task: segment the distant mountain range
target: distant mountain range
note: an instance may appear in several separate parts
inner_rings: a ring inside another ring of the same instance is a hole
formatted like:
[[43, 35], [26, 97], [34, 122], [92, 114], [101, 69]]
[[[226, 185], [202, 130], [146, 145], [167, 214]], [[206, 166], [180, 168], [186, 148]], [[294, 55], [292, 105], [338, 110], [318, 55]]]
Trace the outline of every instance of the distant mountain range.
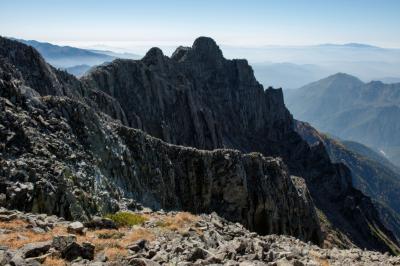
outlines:
[[270, 46], [246, 48], [232, 47], [227, 47], [224, 52], [229, 58], [240, 57], [246, 57], [253, 66], [257, 79], [265, 86], [281, 87], [285, 89], [293, 89], [298, 88], [316, 80], [321, 79], [333, 73], [342, 72], [348, 73], [356, 76], [366, 82], [373, 80], [380, 80], [391, 83], [397, 81], [400, 77], [400, 49], [391, 49], [378, 47], [366, 44], [354, 43], [346, 44], [328, 44], [305, 46]]
[[[400, 81], [400, 49], [388, 49], [360, 43], [351, 43], [347, 44], [327, 44], [307, 46], [265, 46], [248, 48], [228, 46], [224, 46], [224, 55], [228, 58], [247, 58], [253, 67], [256, 78], [265, 86], [281, 87], [285, 89], [294, 89], [337, 72], [345, 72], [359, 77], [365, 81], [376, 80], [391, 83]], [[60, 46], [48, 43], [31, 40], [17, 40], [33, 47], [39, 51], [46, 61], [56, 67], [64, 69], [78, 77], [83, 75], [90, 67], [112, 61], [117, 58], [132, 59], [141, 59], [141, 55], [123, 52], [114, 52], [112, 47], [105, 47], [94, 49], [84, 49], [67, 46]], [[175, 47], [167, 46], [166, 50], [174, 51]]]
[[265, 86], [270, 86], [279, 87], [287, 89], [291, 89], [300, 87], [306, 84], [319, 79], [333, 73], [331, 69], [319, 65], [313, 64], [297, 64], [285, 62], [286, 63], [256, 63], [252, 64], [255, 74], [258, 80]]
[[136, 54], [128, 53], [120, 53], [104, 50], [94, 50], [84, 49], [68, 46], [60, 46], [49, 43], [32, 40], [24, 40], [18, 39], [18, 41], [33, 47], [44, 57], [47, 62], [56, 67], [63, 69], [76, 76], [80, 76], [93, 66], [102, 64], [106, 62], [110, 62], [117, 58], [132, 59], [138, 59], [142, 57]]
[[365, 83], [353, 76], [341, 73], [338, 73], [308, 85], [296, 90], [285, 91], [286, 103], [289, 109], [297, 119], [309, 122], [318, 129], [324, 132], [328, 132], [343, 139], [357, 141], [372, 147], [386, 156], [395, 164], [400, 165], [400, 83], [388, 84], [376, 81]]

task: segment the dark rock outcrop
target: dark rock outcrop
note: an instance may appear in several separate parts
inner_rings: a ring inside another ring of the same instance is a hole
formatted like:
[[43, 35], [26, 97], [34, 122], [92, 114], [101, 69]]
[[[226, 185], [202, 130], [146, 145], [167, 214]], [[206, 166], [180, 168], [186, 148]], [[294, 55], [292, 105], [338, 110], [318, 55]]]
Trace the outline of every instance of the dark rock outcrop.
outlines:
[[[225, 150], [205, 151], [170, 145], [146, 135], [142, 132], [111, 123], [104, 124], [103, 120], [92, 112], [90, 108], [67, 98], [62, 99], [51, 97], [42, 100], [46, 110], [52, 110], [53, 120], [44, 113], [38, 115], [36, 110], [31, 116], [11, 104], [7, 107], [7, 102], [1, 101], [0, 108], [5, 116], [0, 115], [1, 124], [10, 129], [17, 126], [12, 121], [26, 125], [22, 129], [25, 139], [19, 148], [7, 141], [4, 152], [12, 154], [10, 149], [18, 149], [16, 155], [18, 159], [3, 157], [0, 162], [2, 166], [1, 175], [7, 178], [1, 182], [5, 190], [6, 200], [6, 207], [14, 207], [28, 211], [52, 213], [70, 218], [84, 218], [96, 213], [106, 213], [120, 208], [116, 203], [124, 197], [134, 199], [151, 208], [180, 209], [198, 212], [216, 211], [230, 220], [240, 222], [259, 232], [290, 234], [308, 240], [320, 241], [319, 228], [312, 201], [306, 188], [297, 188], [290, 177], [286, 168], [280, 160], [264, 157], [260, 154], [243, 155], [236, 151]], [[47, 139], [40, 137], [43, 131], [48, 131], [54, 136]], [[11, 130], [9, 134], [18, 134]]]

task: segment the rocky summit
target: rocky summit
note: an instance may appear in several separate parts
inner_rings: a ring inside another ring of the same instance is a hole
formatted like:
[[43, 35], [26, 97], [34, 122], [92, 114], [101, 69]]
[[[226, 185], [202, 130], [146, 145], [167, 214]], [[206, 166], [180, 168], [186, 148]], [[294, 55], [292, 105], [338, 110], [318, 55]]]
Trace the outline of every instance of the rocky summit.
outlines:
[[[284, 105], [282, 91], [270, 88], [265, 90], [256, 80], [246, 60], [227, 60], [211, 38], [201, 37], [190, 47], [179, 47], [171, 57], [165, 56], [159, 48], [152, 48], [142, 60], [117, 60], [94, 69], [80, 80], [47, 64], [35, 49], [15, 41], [0, 37], [0, 206], [21, 211], [16, 216], [29, 212], [53, 215], [76, 222], [67, 226], [67, 232], [75, 236], [53, 239], [51, 245], [45, 236], [28, 256], [23, 246], [5, 242], [2, 255], [6, 264], [43, 263], [51, 259], [27, 260], [34, 257], [47, 256], [49, 250], [59, 248], [53, 258], [85, 264], [103, 265], [104, 259], [94, 259], [103, 246], [92, 243], [96, 237], [80, 241], [78, 236], [89, 234], [83, 223], [92, 223], [91, 230], [98, 224], [108, 224], [100, 218], [106, 215], [144, 211], [158, 215], [160, 211], [186, 211], [199, 215], [201, 231], [191, 240], [179, 247], [171, 245], [182, 240], [177, 232], [147, 239], [149, 245], [164, 246], [159, 260], [155, 260], [160, 249], [143, 248], [147, 243], [136, 243], [131, 239], [121, 241], [122, 248], [113, 251], [128, 255], [114, 265], [153, 265], [183, 262], [204, 264], [255, 263], [287, 263], [297, 265], [311, 265], [329, 263], [345, 264], [348, 252], [339, 249], [354, 248], [354, 261], [397, 263], [394, 258], [378, 253], [362, 252], [355, 247], [394, 254], [399, 250], [397, 240], [383, 224], [371, 200], [352, 186], [350, 172], [345, 165], [332, 163], [323, 145], [310, 146], [295, 132], [293, 118]], [[322, 252], [315, 255], [293, 251], [296, 245]], [[223, 222], [208, 226], [214, 216]], [[7, 259], [25, 251], [15, 262]], [[277, 254], [268, 255], [271, 246], [275, 246]], [[311, 244], [331, 249], [334, 255]], [[236, 241], [234, 237], [243, 237], [245, 244]], [[213, 244], [207, 236], [216, 233]], [[4, 220], [15, 220], [12, 212]], [[45, 233], [36, 228], [37, 234], [44, 234], [49, 230], [44, 226]], [[157, 227], [164, 227], [162, 218]], [[118, 228], [128, 228], [125, 223]], [[60, 246], [69, 247], [60, 251]], [[24, 229], [32, 226], [23, 224]]]

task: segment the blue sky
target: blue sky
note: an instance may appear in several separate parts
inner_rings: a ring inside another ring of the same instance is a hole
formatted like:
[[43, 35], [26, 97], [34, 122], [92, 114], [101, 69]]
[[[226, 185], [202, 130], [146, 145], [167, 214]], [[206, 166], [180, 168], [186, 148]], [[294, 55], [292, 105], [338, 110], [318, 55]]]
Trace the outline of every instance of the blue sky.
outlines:
[[277, 45], [303, 45], [325, 43], [343, 43], [354, 42], [365, 43], [387, 47], [400, 47], [400, 1], [396, 0], [239, 0], [142, 0], [116, 0], [112, 1], [98, 0], [0, 0], [0, 35], [21, 38], [69, 44], [100, 44], [124, 42], [177, 44], [178, 43], [188, 45], [198, 36], [211, 36], [223, 45], [248, 46]]

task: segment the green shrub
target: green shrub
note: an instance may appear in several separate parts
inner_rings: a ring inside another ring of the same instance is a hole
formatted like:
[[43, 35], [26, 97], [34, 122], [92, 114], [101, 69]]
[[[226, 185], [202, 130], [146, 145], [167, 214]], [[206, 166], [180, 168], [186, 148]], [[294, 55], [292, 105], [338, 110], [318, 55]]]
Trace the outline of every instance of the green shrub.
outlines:
[[105, 217], [110, 219], [114, 221], [119, 227], [124, 226], [132, 226], [140, 224], [143, 224], [146, 220], [147, 222], [147, 218], [141, 215], [129, 212], [118, 212], [114, 214], [109, 214], [105, 216]]

